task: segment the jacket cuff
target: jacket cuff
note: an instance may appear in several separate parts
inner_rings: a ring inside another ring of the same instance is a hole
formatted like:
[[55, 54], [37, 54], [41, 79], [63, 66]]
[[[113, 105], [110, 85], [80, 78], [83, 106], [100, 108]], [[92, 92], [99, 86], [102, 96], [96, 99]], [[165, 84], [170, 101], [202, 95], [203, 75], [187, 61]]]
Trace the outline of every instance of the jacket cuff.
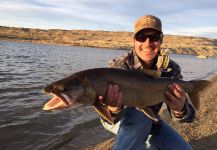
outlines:
[[176, 115], [173, 113], [172, 112], [170, 113], [172, 118], [177, 121], [184, 123], [185, 122], [189, 123], [193, 121], [195, 118], [196, 114], [195, 109], [191, 106], [193, 105], [191, 105], [186, 101], [184, 105], [184, 106], [183, 110], [184, 108], [183, 114], [179, 115]]

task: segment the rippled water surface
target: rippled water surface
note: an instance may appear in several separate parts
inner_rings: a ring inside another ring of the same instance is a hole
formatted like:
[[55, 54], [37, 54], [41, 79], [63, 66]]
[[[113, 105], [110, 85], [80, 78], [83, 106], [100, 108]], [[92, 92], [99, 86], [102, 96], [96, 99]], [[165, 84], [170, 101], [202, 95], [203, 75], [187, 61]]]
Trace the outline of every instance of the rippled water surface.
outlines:
[[[97, 117], [96, 113], [89, 107], [82, 107], [75, 109], [68, 109], [60, 111], [46, 112], [42, 110], [42, 106], [50, 97], [42, 93], [41, 90], [47, 84], [67, 76], [74, 72], [84, 69], [100, 67], [106, 67], [108, 60], [124, 53], [127, 51], [115, 51], [106, 49], [92, 48], [85, 48], [65, 46], [58, 46], [26, 43], [6, 42], [0, 42], [0, 134], [0, 149], [46, 149], [46, 147], [51, 147], [62, 140], [71, 130], [76, 125], [95, 118]], [[198, 59], [194, 56], [186, 55], [171, 55], [172, 59], [179, 63], [182, 68], [183, 75], [185, 80], [204, 78], [216, 72], [217, 70], [217, 58], [202, 59]]]

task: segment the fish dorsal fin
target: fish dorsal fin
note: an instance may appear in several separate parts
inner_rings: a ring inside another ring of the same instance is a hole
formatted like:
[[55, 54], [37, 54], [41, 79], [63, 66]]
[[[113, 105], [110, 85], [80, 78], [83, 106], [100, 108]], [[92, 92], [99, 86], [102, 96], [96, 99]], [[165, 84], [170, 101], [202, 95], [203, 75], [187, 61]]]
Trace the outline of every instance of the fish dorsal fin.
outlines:
[[97, 99], [94, 104], [93, 105], [93, 106], [95, 110], [101, 117], [107, 121], [112, 124], [114, 124], [114, 122], [111, 116], [110, 112], [108, 108], [108, 106], [104, 105], [103, 105], [100, 103], [99, 102]]

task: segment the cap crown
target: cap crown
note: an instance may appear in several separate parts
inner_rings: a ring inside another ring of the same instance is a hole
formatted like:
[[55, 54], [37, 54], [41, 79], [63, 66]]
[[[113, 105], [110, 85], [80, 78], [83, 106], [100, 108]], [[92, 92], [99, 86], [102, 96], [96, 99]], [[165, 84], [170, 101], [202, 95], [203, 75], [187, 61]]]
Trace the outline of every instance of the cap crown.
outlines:
[[151, 28], [159, 31], [162, 32], [162, 27], [161, 20], [158, 18], [154, 16], [150, 15], [146, 15], [139, 18], [139, 19], [135, 21], [134, 28], [134, 34], [135, 34], [139, 31], [143, 29]]

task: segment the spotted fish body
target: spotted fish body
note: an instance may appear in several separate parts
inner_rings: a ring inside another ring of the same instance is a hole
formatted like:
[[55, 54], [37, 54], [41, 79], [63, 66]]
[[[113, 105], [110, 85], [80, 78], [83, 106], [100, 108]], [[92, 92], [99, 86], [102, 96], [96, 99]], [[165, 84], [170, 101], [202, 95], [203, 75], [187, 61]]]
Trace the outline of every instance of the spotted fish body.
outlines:
[[[55, 82], [51, 84], [44, 88], [45, 93], [59, 97], [67, 106], [71, 101], [76, 102], [84, 104], [93, 105], [97, 112], [103, 116], [111, 123], [111, 116], [108, 116], [108, 110], [104, 108], [99, 104], [97, 100], [99, 95], [106, 96], [108, 84], [116, 84], [118, 85], [123, 96], [123, 106], [141, 107], [146, 108], [153, 105], [163, 102], [164, 98], [164, 94], [167, 89], [168, 84], [174, 83], [178, 83], [190, 96], [194, 96], [193, 101], [196, 107], [199, 105], [197, 94], [198, 92], [194, 85], [207, 85], [208, 81], [201, 80], [195, 81], [186, 81], [169, 78], [163, 78], [159, 77], [155, 78], [151, 77], [143, 72], [130, 70], [126, 70], [111, 68], [96, 68], [92, 69], [85, 70], [75, 73], [70, 76], [63, 79]], [[152, 116], [152, 114], [147, 114]], [[199, 88], [200, 90], [203, 88]]]

